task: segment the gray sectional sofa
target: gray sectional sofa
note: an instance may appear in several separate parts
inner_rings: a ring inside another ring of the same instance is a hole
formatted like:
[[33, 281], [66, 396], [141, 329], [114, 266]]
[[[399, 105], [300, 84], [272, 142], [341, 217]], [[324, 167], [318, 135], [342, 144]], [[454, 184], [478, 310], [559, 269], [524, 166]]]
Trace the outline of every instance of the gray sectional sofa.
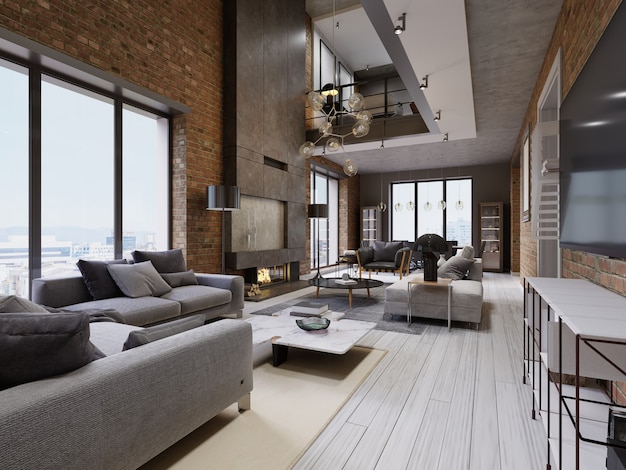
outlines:
[[[452, 281], [451, 300], [451, 320], [455, 321], [477, 323], [481, 323], [483, 296], [482, 273], [482, 259], [475, 259], [470, 266], [466, 276]], [[417, 317], [447, 320], [448, 293], [446, 288], [421, 285], [413, 285], [411, 294], [412, 306], [412, 316]], [[408, 308], [408, 282], [415, 279], [423, 279], [423, 273], [417, 273], [405, 277], [386, 288], [385, 293], [384, 310], [385, 314], [401, 315], [406, 317]]]
[[14, 386], [0, 391], [0, 468], [6, 470], [29, 469], [124, 470], [137, 468], [151, 459], [237, 401], [241, 410], [250, 408], [249, 395], [252, 388], [252, 334], [250, 324], [239, 320], [224, 319], [186, 331], [122, 352], [122, 344], [135, 327], [111, 322], [91, 323], [91, 343], [108, 354], [104, 358], [93, 361], [71, 372]]
[[159, 323], [194, 314], [203, 314], [208, 321], [225, 314], [232, 314], [241, 319], [244, 302], [244, 281], [242, 276], [213, 274], [197, 274], [187, 268], [181, 249], [173, 249], [159, 252], [137, 251], [132, 252], [134, 263], [128, 263], [124, 260], [104, 261], [79, 260], [77, 264], [81, 274], [52, 278], [41, 278], [32, 280], [32, 299], [37, 304], [72, 311], [97, 310], [111, 310], [117, 320], [131, 325], [144, 326]]
[[32, 283], [32, 298], [35, 303], [64, 310], [77, 311], [100, 309], [117, 311], [125, 323], [140, 326], [144, 326], [174, 319], [193, 314], [202, 314], [209, 320], [225, 314], [234, 314], [241, 318], [244, 301], [244, 282], [241, 276], [210, 274], [194, 274], [199, 285], [189, 285], [172, 288], [170, 292], [157, 297], [153, 296], [131, 297], [124, 296], [95, 300], [89, 292], [81, 275], [77, 274], [73, 276], [34, 279]]

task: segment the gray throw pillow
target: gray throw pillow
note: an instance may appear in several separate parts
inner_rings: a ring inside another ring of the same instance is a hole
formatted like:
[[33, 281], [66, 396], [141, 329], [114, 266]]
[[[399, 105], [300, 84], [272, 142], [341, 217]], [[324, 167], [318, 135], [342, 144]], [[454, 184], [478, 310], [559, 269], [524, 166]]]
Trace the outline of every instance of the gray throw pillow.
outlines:
[[16, 313], [25, 312], [48, 313], [48, 310], [41, 306], [27, 299], [12, 295], [7, 296], [0, 296], [0, 313]]
[[437, 273], [439, 277], [448, 278], [455, 280], [463, 279], [466, 275], [471, 265], [473, 264], [474, 260], [465, 258], [459, 255], [456, 255], [447, 260], [443, 265], [438, 268]]
[[204, 315], [196, 315], [167, 322], [162, 324], [157, 325], [130, 332], [128, 337], [123, 346], [123, 350], [130, 349], [139, 346], [167, 337], [198, 327], [204, 325], [205, 319]]
[[474, 257], [474, 248], [471, 246], [464, 246], [460, 254], [463, 257], [469, 259], [473, 259]]
[[156, 270], [150, 261], [140, 263], [130, 264], [109, 265], [108, 269], [113, 279], [124, 294], [128, 297], [134, 298], [138, 297], [153, 296], [158, 297], [171, 291], [171, 287], [165, 281]]
[[90, 343], [89, 315], [83, 312], [61, 313], [0, 313], [0, 385], [2, 389], [68, 372], [79, 368], [95, 359], [104, 356]]
[[160, 273], [173, 273], [182, 272], [187, 270], [185, 261], [182, 253], [182, 249], [171, 249], [173, 250], [159, 251], [146, 251], [136, 250], [132, 252], [133, 259], [137, 263], [148, 261], [151, 261], [156, 270]]
[[84, 260], [80, 259], [76, 264], [80, 271], [87, 288], [94, 300], [98, 300], [123, 296], [122, 292], [112, 278], [107, 269], [108, 264], [128, 264], [125, 259], [107, 261], [89, 260]]
[[161, 275], [166, 282], [173, 288], [188, 285], [197, 285], [198, 281], [192, 269], [187, 271], [178, 273], [161, 273]]

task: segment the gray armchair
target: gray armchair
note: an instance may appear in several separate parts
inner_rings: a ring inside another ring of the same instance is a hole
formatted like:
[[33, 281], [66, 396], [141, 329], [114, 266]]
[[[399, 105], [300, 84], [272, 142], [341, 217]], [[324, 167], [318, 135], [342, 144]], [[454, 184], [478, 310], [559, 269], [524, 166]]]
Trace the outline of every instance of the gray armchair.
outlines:
[[409, 273], [410, 263], [412, 255], [412, 248], [404, 246], [404, 242], [387, 242], [375, 241], [371, 246], [359, 248], [356, 253], [359, 270], [359, 278], [362, 278], [363, 271], [367, 271], [371, 279], [371, 272], [389, 272], [398, 273], [401, 280], [403, 275]]

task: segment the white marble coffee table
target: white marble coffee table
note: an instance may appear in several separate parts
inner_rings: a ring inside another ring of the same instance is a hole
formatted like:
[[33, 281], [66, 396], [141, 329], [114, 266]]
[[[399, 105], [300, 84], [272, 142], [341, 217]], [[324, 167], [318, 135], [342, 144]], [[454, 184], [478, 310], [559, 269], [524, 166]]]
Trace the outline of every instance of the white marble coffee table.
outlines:
[[296, 324], [297, 317], [290, 315], [290, 309], [286, 309], [274, 316], [257, 315], [245, 320], [251, 323], [253, 332], [253, 345], [257, 346], [272, 342], [273, 365], [277, 366], [286, 361], [289, 347], [323, 352], [333, 354], [344, 354], [348, 351], [367, 333], [375, 327], [376, 323], [355, 320], [341, 319], [343, 313], [331, 312], [327, 315], [331, 322], [327, 329], [316, 331], [305, 331], [299, 328]]

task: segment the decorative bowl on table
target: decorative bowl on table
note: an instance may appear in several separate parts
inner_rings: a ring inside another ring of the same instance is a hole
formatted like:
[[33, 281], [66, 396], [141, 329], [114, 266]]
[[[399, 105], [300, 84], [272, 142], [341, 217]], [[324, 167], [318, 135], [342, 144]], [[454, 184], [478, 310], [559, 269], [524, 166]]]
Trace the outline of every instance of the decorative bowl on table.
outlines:
[[316, 331], [320, 330], [327, 329], [330, 324], [330, 320], [326, 318], [316, 317], [311, 317], [307, 318], [297, 319], [296, 323], [298, 327], [306, 331]]

